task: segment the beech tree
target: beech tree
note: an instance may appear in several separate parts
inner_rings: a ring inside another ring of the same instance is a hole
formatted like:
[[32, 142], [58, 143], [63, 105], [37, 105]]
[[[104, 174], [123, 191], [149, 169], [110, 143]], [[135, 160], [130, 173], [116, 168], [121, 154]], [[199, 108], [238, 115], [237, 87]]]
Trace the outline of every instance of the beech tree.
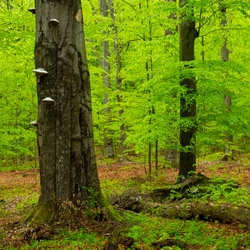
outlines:
[[86, 200], [95, 193], [96, 204], [103, 207], [104, 203], [102, 197], [97, 172], [94, 148], [89, 73], [87, 62], [84, 37], [82, 9], [80, 0], [66, 0], [44, 1], [36, 0], [35, 12], [36, 16], [36, 29], [35, 60], [37, 80], [38, 108], [38, 140], [41, 186], [41, 194], [38, 205], [32, 217], [36, 221], [50, 221], [64, 202], [70, 202], [76, 205], [84, 205]]
[[[223, 160], [229, 160], [229, 158], [233, 159], [234, 155], [234, 150], [232, 150], [230, 149], [232, 145], [233, 141], [233, 135], [229, 133], [231, 132], [226, 132], [226, 139], [227, 145], [225, 149], [225, 154], [223, 158]], [[225, 39], [222, 49], [221, 47], [221, 61], [225, 62], [229, 60], [229, 54], [230, 52], [227, 47], [228, 42], [226, 36]], [[222, 14], [222, 18], [221, 23], [222, 27], [225, 27], [227, 24], [227, 19], [226, 6], [222, 4], [224, 3], [222, 2], [219, 3], [220, 10]], [[232, 103], [231, 96], [227, 94], [225, 94], [224, 97], [224, 102], [226, 106], [227, 110], [227, 112], [231, 112], [231, 107]], [[229, 90], [226, 91], [229, 92]]]
[[[105, 85], [104, 102], [104, 111], [106, 119], [106, 124], [108, 124], [112, 121], [110, 121], [110, 116], [111, 110], [109, 97], [108, 90], [109, 89], [111, 88], [110, 83], [110, 64], [109, 59], [110, 55], [109, 46], [109, 42], [106, 37], [105, 37], [103, 41], [102, 42], [102, 68], [104, 72], [103, 75], [103, 84]], [[104, 131], [104, 140], [105, 156], [110, 157], [114, 157], [114, 153], [113, 140], [110, 135], [113, 132], [110, 130], [105, 128]], [[100, 5], [100, 9], [101, 15], [105, 18], [107, 18], [109, 14], [110, 9], [108, 4], [105, 0], [101, 0], [99, 1]], [[107, 36], [108, 32], [104, 30], [104, 35]]]
[[[180, 86], [184, 88], [186, 93], [182, 93], [180, 100], [180, 116], [181, 120], [180, 139], [180, 143], [182, 147], [182, 151], [180, 153], [180, 166], [179, 175], [187, 176], [189, 172], [196, 170], [195, 134], [196, 132], [196, 102], [195, 98], [196, 90], [196, 81], [190, 72], [189, 75], [184, 73], [181, 78]], [[187, 17], [183, 12], [181, 19], [181, 22], [179, 26], [179, 40], [180, 58], [180, 62], [189, 62], [194, 60], [194, 50], [195, 40], [198, 35], [198, 33], [195, 27], [195, 22], [192, 15]], [[187, 0], [180, 0], [179, 4], [180, 8], [184, 8], [190, 2]], [[184, 71], [188, 71], [192, 71], [192, 65], [187, 63], [184, 66]], [[192, 7], [189, 7], [191, 12], [193, 12]]]

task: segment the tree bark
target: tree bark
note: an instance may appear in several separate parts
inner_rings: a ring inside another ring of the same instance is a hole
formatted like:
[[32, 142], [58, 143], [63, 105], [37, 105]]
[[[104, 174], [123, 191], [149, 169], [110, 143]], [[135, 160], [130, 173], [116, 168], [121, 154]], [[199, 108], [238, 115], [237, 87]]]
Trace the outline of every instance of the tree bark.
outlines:
[[[196, 102], [195, 98], [196, 92], [196, 81], [193, 76], [182, 75], [182, 78], [180, 82], [180, 86], [186, 88], [186, 93], [181, 93], [180, 104], [180, 116], [181, 120], [180, 137], [180, 143], [182, 147], [180, 154], [180, 164], [179, 175], [187, 176], [189, 172], [192, 172], [196, 170], [196, 152], [195, 148], [196, 120]], [[193, 14], [189, 17], [182, 13], [181, 22], [179, 28], [179, 40], [180, 58], [180, 62], [189, 62], [194, 60], [194, 52], [195, 38], [199, 35], [195, 27], [195, 23], [193, 20]], [[188, 0], [180, 0], [179, 5], [180, 9], [186, 7], [189, 2]], [[186, 70], [192, 71], [192, 69], [190, 65], [185, 65]], [[186, 122], [188, 122], [188, 126], [184, 126]], [[191, 12], [193, 11], [191, 8]]]
[[[76, 205], [80, 203], [84, 205], [93, 192], [95, 195], [95, 199], [98, 205], [103, 205], [103, 201], [100, 188], [97, 172], [94, 148], [92, 117], [90, 90], [89, 72], [87, 64], [84, 35], [81, 2], [80, 0], [64, 0], [44, 1], [36, 0], [36, 28], [35, 61], [36, 68], [44, 68], [48, 73], [42, 76], [37, 76], [38, 110], [38, 140], [40, 171], [41, 194], [37, 208], [32, 217], [35, 221], [42, 222], [46, 222], [52, 220], [58, 210], [64, 202], [70, 201]], [[48, 97], [54, 100], [49, 103], [43, 100]]]
[[[116, 23], [114, 5], [112, 0], [109, 0], [110, 11], [110, 15], [113, 21], [114, 41], [114, 47], [116, 55], [115, 63], [116, 63], [115, 85], [118, 92], [117, 97], [117, 102], [119, 107], [120, 107], [122, 102], [121, 87], [122, 79], [120, 75], [121, 68], [122, 66], [120, 48], [118, 42], [118, 33]], [[120, 138], [121, 144], [120, 142], [121, 150], [121, 159], [122, 161], [128, 159], [127, 155], [126, 154], [127, 147], [125, 143], [126, 137], [126, 133], [125, 124], [123, 124], [123, 121], [122, 116], [124, 112], [124, 111], [122, 107], [119, 111], [119, 116], [122, 123], [120, 126]]]
[[[227, 144], [227, 145], [225, 149], [225, 154], [223, 158], [223, 160], [228, 161], [230, 157], [232, 160], [234, 157], [234, 150], [231, 149], [231, 145], [233, 144], [233, 135], [230, 135], [227, 131], [225, 137]], [[227, 47], [227, 39], [226, 37], [223, 46], [221, 50], [221, 61], [225, 62], [229, 60], [229, 51]], [[221, 24], [224, 28], [227, 24], [226, 13], [226, 8], [221, 2], [220, 5], [220, 10], [222, 14], [223, 19], [221, 20]], [[224, 96], [224, 102], [227, 108], [227, 112], [231, 112], [231, 107], [232, 103], [231, 96], [225, 95]]]
[[[102, 57], [103, 59], [102, 64], [102, 68], [105, 72], [103, 75], [103, 84], [105, 85], [106, 89], [104, 95], [104, 104], [105, 106], [104, 111], [106, 118], [106, 124], [108, 125], [111, 121], [110, 117], [111, 111], [110, 102], [107, 89], [111, 89], [110, 84], [110, 64], [109, 59], [110, 55], [109, 48], [109, 41], [103, 39], [102, 44]], [[113, 140], [111, 137], [112, 131], [108, 130], [110, 129], [105, 128], [104, 131], [104, 138], [105, 156], [108, 157], [113, 157], [114, 155]], [[109, 12], [109, 8], [107, 3], [106, 0], [101, 0], [99, 1], [100, 5], [100, 11], [101, 15], [105, 18], [108, 17]], [[107, 31], [104, 31], [104, 34], [107, 35]]]
[[[169, 162], [171, 166], [175, 168], [179, 168], [178, 157], [178, 151], [175, 149], [166, 149], [165, 152], [165, 158], [166, 162]], [[167, 36], [171, 35], [171, 36], [176, 34], [178, 30], [178, 26], [176, 25], [174, 33], [172, 30], [165, 30], [165, 36]], [[176, 14], [175, 13], [171, 13], [171, 15], [167, 18], [176, 20], [177, 18]], [[172, 2], [176, 3], [176, 0], [164, 0], [167, 2]], [[170, 144], [174, 144], [174, 143], [171, 139]], [[176, 98], [176, 94], [172, 97], [175, 98]], [[170, 127], [172, 124], [173, 123], [170, 123]]]
[[178, 157], [178, 151], [175, 149], [168, 149], [166, 150], [165, 151], [165, 160], [168, 162], [170, 162], [170, 165], [174, 168], [179, 168]]

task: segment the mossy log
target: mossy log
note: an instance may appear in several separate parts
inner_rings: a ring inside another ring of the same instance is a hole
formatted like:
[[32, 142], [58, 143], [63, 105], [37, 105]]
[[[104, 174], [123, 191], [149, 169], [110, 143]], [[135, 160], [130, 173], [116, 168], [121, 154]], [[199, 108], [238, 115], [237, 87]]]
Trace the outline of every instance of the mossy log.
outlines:
[[[217, 186], [222, 184], [226, 184], [229, 191], [240, 186], [238, 183], [229, 183], [223, 180], [217, 181], [210, 179], [203, 175], [199, 174], [185, 179], [183, 181], [166, 188], [154, 190], [151, 194], [126, 193], [112, 200], [112, 204], [116, 206], [118, 209], [129, 210], [136, 212], [148, 211], [167, 218], [178, 218], [189, 219], [197, 217], [208, 220], [216, 220], [225, 223], [231, 223], [235, 222], [250, 226], [250, 208], [248, 207], [235, 205], [226, 203], [204, 202], [199, 202], [186, 199], [192, 192], [192, 187], [195, 187], [195, 195], [199, 192], [200, 196], [211, 192], [211, 186]], [[169, 198], [172, 191], [177, 192], [182, 196], [178, 201], [173, 198]]]
[[133, 210], [131, 211], [140, 212], [145, 211], [167, 218], [180, 218], [184, 219], [201, 218], [199, 219], [218, 221], [224, 223], [232, 223], [236, 222], [250, 227], [250, 209], [249, 207], [233, 205], [234, 204], [222, 203], [206, 202], [188, 201], [187, 199], [183, 199], [179, 201], [163, 202], [162, 203], [149, 201], [150, 200], [139, 200], [138, 196], [122, 199], [120, 199], [119, 203], [116, 203], [117, 208], [120, 209]]

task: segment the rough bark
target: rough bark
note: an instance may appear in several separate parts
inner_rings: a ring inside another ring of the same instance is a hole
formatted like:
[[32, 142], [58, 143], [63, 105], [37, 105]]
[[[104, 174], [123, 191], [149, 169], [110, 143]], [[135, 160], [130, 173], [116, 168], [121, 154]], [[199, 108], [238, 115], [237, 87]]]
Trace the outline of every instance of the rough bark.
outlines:
[[[227, 161], [234, 158], [234, 150], [231, 149], [231, 145], [233, 144], [233, 135], [231, 135], [228, 133], [226, 133], [225, 137], [227, 144], [227, 145], [225, 149], [225, 154], [223, 158], [223, 160]], [[223, 46], [221, 50], [221, 61], [225, 62], [229, 60], [229, 54], [230, 52], [227, 47], [227, 39], [226, 37]], [[226, 7], [224, 6], [220, 3], [220, 10], [222, 14], [223, 19], [221, 20], [221, 24], [224, 28], [227, 24], [226, 13]], [[231, 96], [225, 95], [224, 96], [224, 102], [227, 108], [227, 112], [231, 112], [231, 107], [232, 103]]]
[[[90, 92], [89, 72], [87, 63], [84, 36], [82, 10], [80, 0], [56, 0], [52, 1], [46, 0], [42, 1], [36, 0], [36, 28], [35, 61], [36, 68], [44, 68], [49, 74], [37, 77], [38, 109], [38, 140], [40, 171], [41, 193], [38, 205], [31, 219], [41, 222], [52, 220], [56, 213], [63, 203], [71, 201], [74, 204], [87, 205], [86, 201], [94, 194], [94, 198], [98, 205], [104, 206], [104, 202], [102, 198], [97, 172], [94, 148], [91, 101]], [[52, 98], [54, 102], [49, 103], [42, 101], [48, 97]], [[49, 20], [56, 18], [59, 22]]]
[[171, 166], [175, 168], [179, 168], [178, 157], [178, 151], [175, 149], [167, 149], [169, 150], [165, 150], [165, 160], [170, 163]]
[[[180, 116], [181, 120], [180, 137], [180, 143], [183, 149], [180, 153], [180, 164], [179, 175], [187, 176], [189, 172], [192, 172], [196, 170], [196, 152], [195, 148], [196, 120], [196, 102], [195, 98], [196, 90], [196, 80], [191, 76], [183, 75], [180, 82], [180, 86], [186, 88], [186, 93], [181, 94], [180, 103]], [[195, 23], [191, 17], [193, 16], [187, 17], [182, 13], [181, 22], [179, 28], [179, 40], [180, 58], [180, 62], [189, 62], [194, 60], [194, 51], [195, 39], [198, 35], [197, 31], [195, 27]], [[179, 5], [180, 9], [184, 7], [188, 4], [188, 0], [180, 0]], [[181, 125], [189, 120], [188, 127]], [[191, 71], [191, 66], [184, 66]]]
[[[103, 83], [105, 86], [107, 90], [111, 88], [110, 85], [110, 64], [109, 59], [110, 55], [109, 46], [109, 41], [103, 39], [102, 44], [102, 68], [105, 72], [103, 75]], [[105, 156], [108, 157], [113, 157], [114, 155], [113, 140], [111, 137], [112, 131], [108, 130], [110, 129], [105, 128], [104, 131], [104, 138]], [[111, 122], [110, 117], [111, 109], [109, 104], [110, 100], [109, 101], [108, 91], [105, 91], [104, 96], [104, 104], [105, 106], [104, 111], [106, 118], [106, 123], [107, 125]], [[109, 7], [106, 1], [107, 0], [101, 0], [99, 1], [100, 7], [100, 11], [101, 15], [105, 18], [108, 17], [109, 11]], [[104, 31], [104, 35], [108, 35], [106, 31]]]
[[163, 217], [168, 218], [177, 218], [190, 219], [199, 217], [200, 219], [218, 221], [224, 223], [240, 223], [249, 227], [250, 225], [250, 208], [248, 207], [233, 205], [225, 203], [211, 203], [213, 202], [208, 203], [196, 202], [180, 201], [171, 204], [167, 204], [157, 203], [148, 202], [144, 204], [144, 210], [146, 209], [149, 211], [155, 210], [157, 214]]

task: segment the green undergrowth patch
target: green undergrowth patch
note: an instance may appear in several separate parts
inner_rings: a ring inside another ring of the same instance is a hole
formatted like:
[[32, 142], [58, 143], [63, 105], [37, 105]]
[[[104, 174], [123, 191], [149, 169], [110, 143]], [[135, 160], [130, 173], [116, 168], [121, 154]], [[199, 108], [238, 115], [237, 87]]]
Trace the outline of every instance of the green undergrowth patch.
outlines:
[[30, 243], [17, 248], [10, 247], [4, 248], [7, 250], [18, 250], [49, 249], [70, 249], [68, 250], [81, 249], [89, 250], [98, 249], [103, 249], [103, 247], [106, 241], [104, 236], [98, 235], [97, 233], [93, 232], [86, 233], [83, 229], [81, 229], [77, 231], [68, 231], [62, 232], [50, 239], [44, 239], [33, 241]]
[[[237, 234], [232, 229], [220, 229], [219, 224], [216, 228], [216, 224], [212, 226], [207, 222], [192, 220], [164, 219], [159, 217], [143, 214], [136, 214], [132, 212], [123, 214], [126, 220], [130, 222], [130, 228], [125, 232], [123, 234], [132, 238], [135, 240], [134, 246], [140, 249], [154, 249], [151, 243], [169, 239], [177, 239], [196, 246], [198, 247], [194, 249], [214, 249], [229, 250], [238, 249], [239, 244], [245, 247], [250, 247], [250, 234], [242, 232]], [[176, 247], [171, 248], [166, 247], [161, 249], [181, 249], [176, 246]]]
[[4, 166], [0, 166], [0, 172], [4, 172], [13, 171], [22, 170], [37, 169], [40, 167], [38, 166], [35, 167], [35, 164], [32, 162], [31, 162], [26, 164], [15, 166], [17, 165]]
[[7, 200], [10, 199], [17, 197], [22, 197], [26, 196], [30, 194], [30, 190], [23, 187], [17, 187], [19, 188], [14, 188], [10, 189], [4, 188], [1, 189], [1, 199]]
[[[191, 187], [187, 190], [185, 194], [188, 199], [197, 201], [202, 202], [209, 202], [228, 203], [237, 205], [242, 206], [250, 206], [250, 198], [249, 191], [247, 187], [237, 187], [236, 181], [232, 179], [225, 180], [221, 178], [214, 178], [211, 182], [204, 186], [196, 185]], [[174, 200], [183, 198], [183, 195], [173, 190], [170, 195], [170, 198]]]
[[25, 214], [29, 210], [38, 204], [39, 196], [39, 194], [37, 193], [32, 193], [31, 195], [27, 196], [23, 199], [22, 200], [22, 201], [17, 204], [16, 209], [20, 214]]
[[148, 180], [146, 179], [141, 178], [139, 179], [128, 179], [124, 180], [112, 179], [114, 180], [106, 179], [101, 181], [101, 188], [105, 196], [109, 197], [115, 193], [115, 194], [119, 195], [127, 191], [132, 191], [140, 193], [149, 193], [155, 189], [169, 186], [165, 183], [167, 182], [163, 183], [157, 178]]

